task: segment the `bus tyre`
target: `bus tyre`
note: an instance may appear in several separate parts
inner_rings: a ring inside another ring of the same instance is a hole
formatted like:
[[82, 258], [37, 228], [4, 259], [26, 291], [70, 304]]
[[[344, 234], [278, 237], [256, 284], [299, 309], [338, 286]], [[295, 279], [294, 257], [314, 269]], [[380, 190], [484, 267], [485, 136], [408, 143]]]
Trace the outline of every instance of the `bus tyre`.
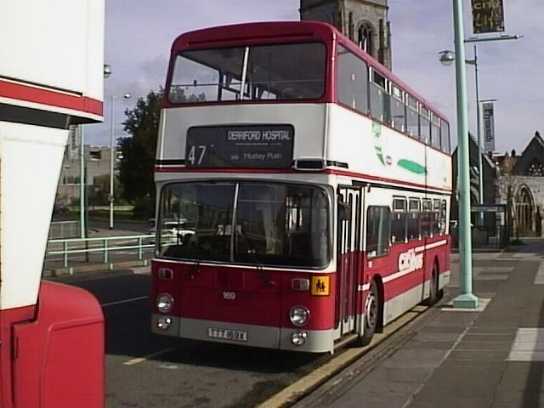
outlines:
[[364, 322], [363, 333], [359, 337], [358, 342], [360, 346], [365, 346], [370, 343], [374, 334], [377, 330], [379, 324], [380, 308], [380, 299], [377, 285], [375, 280], [373, 280], [368, 294], [366, 299], [364, 313]]
[[434, 265], [432, 274], [430, 290], [430, 295], [426, 303], [430, 306], [432, 306], [437, 303], [440, 298], [442, 297], [439, 288], [439, 273], [437, 265], [436, 264]]

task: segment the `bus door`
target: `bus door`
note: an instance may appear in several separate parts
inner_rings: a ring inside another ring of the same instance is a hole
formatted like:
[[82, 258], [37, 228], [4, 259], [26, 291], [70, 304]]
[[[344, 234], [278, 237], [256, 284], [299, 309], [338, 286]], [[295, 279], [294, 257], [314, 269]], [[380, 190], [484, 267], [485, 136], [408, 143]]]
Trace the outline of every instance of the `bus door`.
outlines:
[[337, 233], [337, 275], [336, 326], [341, 335], [355, 331], [356, 326], [358, 285], [360, 280], [361, 235], [362, 211], [362, 202], [363, 196], [361, 187], [340, 186], [338, 190]]

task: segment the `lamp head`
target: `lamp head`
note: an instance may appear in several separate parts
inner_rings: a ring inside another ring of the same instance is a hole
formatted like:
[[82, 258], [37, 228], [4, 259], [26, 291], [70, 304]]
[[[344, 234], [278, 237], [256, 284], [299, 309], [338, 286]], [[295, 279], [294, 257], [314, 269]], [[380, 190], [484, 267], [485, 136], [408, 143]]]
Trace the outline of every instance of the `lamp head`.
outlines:
[[440, 57], [439, 59], [442, 64], [448, 66], [452, 64], [455, 60], [455, 54], [453, 51], [449, 50], [444, 50], [440, 52], [439, 53]]
[[110, 65], [108, 64], [104, 64], [103, 67], [103, 75], [105, 79], [109, 78], [112, 74], [112, 70]]

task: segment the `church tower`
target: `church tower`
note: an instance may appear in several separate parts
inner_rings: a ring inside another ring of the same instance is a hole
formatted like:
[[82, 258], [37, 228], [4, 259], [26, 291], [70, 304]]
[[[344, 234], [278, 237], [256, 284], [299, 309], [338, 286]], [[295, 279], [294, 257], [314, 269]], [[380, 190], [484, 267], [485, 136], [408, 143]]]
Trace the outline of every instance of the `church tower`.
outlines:
[[388, 68], [392, 69], [391, 33], [390, 23], [388, 19], [388, 0], [300, 0], [300, 10], [301, 20], [314, 20], [327, 22], [335, 26], [345, 35]]

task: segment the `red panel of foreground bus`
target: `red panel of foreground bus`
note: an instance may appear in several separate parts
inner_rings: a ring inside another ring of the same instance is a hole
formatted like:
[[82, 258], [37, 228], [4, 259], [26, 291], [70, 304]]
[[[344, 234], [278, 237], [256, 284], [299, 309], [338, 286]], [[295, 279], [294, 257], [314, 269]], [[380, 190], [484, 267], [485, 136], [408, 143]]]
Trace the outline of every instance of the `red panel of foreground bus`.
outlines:
[[[12, 338], [2, 338], [2, 344], [7, 345], [13, 342], [13, 349], [11, 365], [13, 374], [13, 408], [102, 408], [104, 404], [104, 319], [101, 307], [95, 298], [87, 292], [77, 288], [48, 282], [44, 282], [41, 287], [37, 313], [34, 320], [12, 325]], [[9, 361], [5, 362], [6, 353], [2, 354], [2, 367], [4, 372]], [[2, 406], [10, 407], [7, 395], [3, 395]], [[10, 331], [2, 330], [3, 335]]]
[[[289, 311], [291, 307], [301, 304], [309, 308], [313, 313], [305, 329], [310, 330], [323, 330], [332, 329], [334, 325], [334, 275], [325, 274], [331, 278], [330, 296], [311, 296], [309, 289], [303, 292], [292, 290], [292, 280], [304, 278], [310, 280], [313, 273], [280, 271], [260, 270], [256, 268], [235, 268], [219, 265], [214, 266], [206, 265], [197, 266], [189, 264], [164, 262], [157, 260], [152, 263], [153, 283], [153, 300], [160, 293], [171, 293], [175, 300], [172, 314], [179, 317], [263, 326], [294, 328], [289, 320]], [[158, 275], [158, 270], [165, 267], [173, 271], [173, 280], [161, 280]], [[236, 292], [236, 299], [224, 299], [224, 292]]]

